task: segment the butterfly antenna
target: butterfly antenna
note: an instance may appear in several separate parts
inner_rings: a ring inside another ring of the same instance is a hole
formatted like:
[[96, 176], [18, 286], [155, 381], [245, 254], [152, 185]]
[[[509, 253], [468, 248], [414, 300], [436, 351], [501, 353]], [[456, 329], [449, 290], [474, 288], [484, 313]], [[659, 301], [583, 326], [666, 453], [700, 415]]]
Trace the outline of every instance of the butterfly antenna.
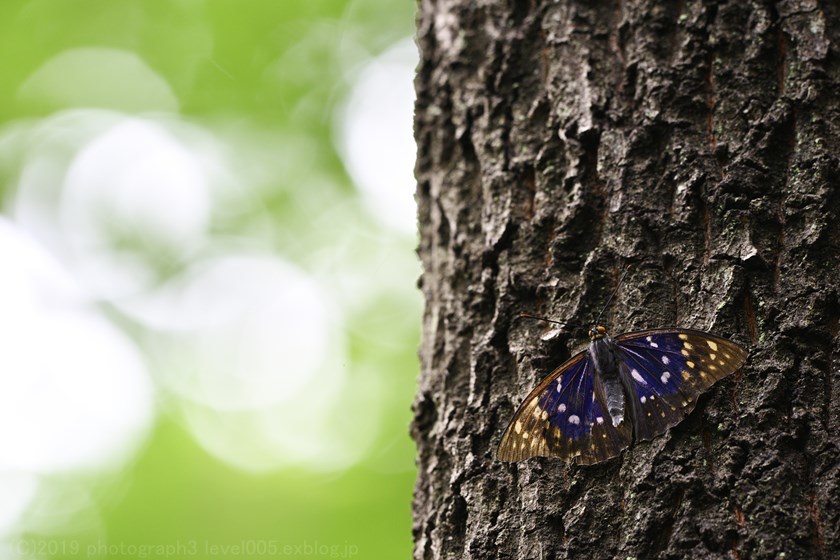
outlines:
[[629, 264], [626, 268], [619, 280], [618, 284], [601, 310], [598, 315], [594, 323], [599, 324], [600, 319], [605, 310], [606, 310], [614, 298], [621, 286], [632, 265], [633, 264]]
[[546, 318], [525, 313], [521, 313], [517, 315], [520, 318], [530, 319], [537, 320], [559, 325], [563, 325], [573, 327], [581, 326], [579, 325], [581, 324], [567, 321], [558, 321]]

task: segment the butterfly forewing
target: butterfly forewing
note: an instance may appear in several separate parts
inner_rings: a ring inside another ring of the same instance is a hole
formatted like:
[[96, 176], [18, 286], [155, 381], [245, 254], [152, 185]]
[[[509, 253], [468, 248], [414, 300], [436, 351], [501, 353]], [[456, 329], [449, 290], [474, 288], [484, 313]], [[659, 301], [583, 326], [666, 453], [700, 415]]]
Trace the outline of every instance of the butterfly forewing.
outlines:
[[693, 409], [697, 398], [715, 382], [739, 369], [745, 361], [747, 354], [745, 349], [726, 339], [700, 331], [684, 329], [662, 329], [623, 334], [615, 339], [622, 362], [637, 394], [630, 397], [634, 399], [630, 407], [638, 439], [650, 439], [662, 433], [679, 422]]
[[515, 461], [534, 456], [556, 456], [582, 464], [589, 464], [605, 460], [620, 453], [630, 443], [630, 428], [626, 422], [615, 428], [602, 410], [595, 393], [592, 365], [586, 353], [580, 353], [559, 367], [541, 382], [525, 399], [504, 434], [498, 452], [498, 458], [502, 460]]

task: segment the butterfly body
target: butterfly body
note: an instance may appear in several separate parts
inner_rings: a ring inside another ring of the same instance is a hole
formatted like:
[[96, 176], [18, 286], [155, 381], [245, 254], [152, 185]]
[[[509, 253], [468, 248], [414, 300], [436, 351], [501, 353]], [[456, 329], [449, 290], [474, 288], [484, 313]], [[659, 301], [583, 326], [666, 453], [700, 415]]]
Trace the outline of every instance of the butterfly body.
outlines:
[[500, 460], [516, 461], [535, 456], [556, 456], [581, 464], [592, 464], [614, 457], [636, 440], [650, 440], [680, 422], [693, 408], [698, 397], [715, 382], [740, 368], [748, 356], [744, 348], [724, 338], [705, 332], [686, 329], [659, 329], [623, 334], [611, 339], [603, 326], [597, 326], [589, 331], [590, 343], [587, 350], [578, 354], [552, 372], [528, 395], [515, 414], [503, 436], [498, 453]]
[[617, 426], [623, 421], [626, 400], [625, 389], [622, 383], [619, 358], [614, 344], [611, 338], [607, 336], [605, 330], [602, 335], [597, 328], [593, 331], [598, 334], [592, 337], [588, 350], [588, 357], [592, 362], [594, 379], [593, 390], [596, 398], [599, 402], [601, 409], [606, 411], [613, 426]]

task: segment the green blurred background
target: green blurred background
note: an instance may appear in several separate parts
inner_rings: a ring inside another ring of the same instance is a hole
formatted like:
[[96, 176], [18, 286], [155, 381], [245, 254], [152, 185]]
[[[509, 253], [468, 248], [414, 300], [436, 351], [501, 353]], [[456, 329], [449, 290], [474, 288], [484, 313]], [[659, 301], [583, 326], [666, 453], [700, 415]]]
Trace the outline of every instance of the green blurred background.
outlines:
[[0, 337], [6, 358], [0, 357], [0, 486], [0, 558], [399, 558], [411, 555], [410, 503], [415, 470], [408, 426], [416, 377], [421, 301], [417, 291], [411, 142], [414, 2], [386, 0], [4, 0], [0, 5], [0, 183], [4, 211], [0, 217]]

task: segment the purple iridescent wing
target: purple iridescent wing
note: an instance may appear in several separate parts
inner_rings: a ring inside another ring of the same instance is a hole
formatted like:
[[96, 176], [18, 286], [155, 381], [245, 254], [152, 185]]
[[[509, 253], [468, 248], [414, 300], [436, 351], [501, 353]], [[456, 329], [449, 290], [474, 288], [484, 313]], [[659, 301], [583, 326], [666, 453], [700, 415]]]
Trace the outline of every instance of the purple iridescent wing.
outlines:
[[615, 338], [621, 364], [621, 373], [627, 383], [635, 389], [636, 395], [630, 395], [629, 409], [633, 421], [636, 439], [647, 440], [661, 434], [679, 422], [694, 408], [697, 398], [717, 381], [739, 369], [746, 362], [747, 350], [731, 341], [705, 332], [685, 329], [660, 329], [623, 334]]
[[517, 461], [536, 456], [555, 456], [581, 464], [591, 464], [603, 461], [617, 455], [631, 443], [631, 427], [627, 421], [614, 428], [605, 412], [600, 399], [596, 398], [595, 376], [592, 365], [587, 353], [583, 352], [570, 359], [545, 378], [525, 399], [513, 417], [502, 438], [497, 454], [498, 459], [506, 461]]

